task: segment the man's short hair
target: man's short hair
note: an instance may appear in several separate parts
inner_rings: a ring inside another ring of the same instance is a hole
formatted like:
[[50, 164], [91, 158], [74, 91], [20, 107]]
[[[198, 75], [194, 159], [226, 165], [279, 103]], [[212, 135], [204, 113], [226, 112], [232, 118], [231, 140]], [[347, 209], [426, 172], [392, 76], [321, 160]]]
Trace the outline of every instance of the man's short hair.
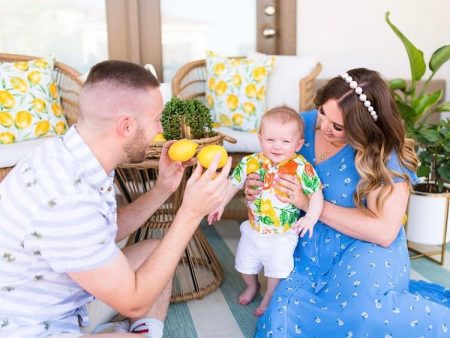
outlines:
[[143, 67], [134, 63], [116, 60], [107, 60], [99, 63], [92, 67], [86, 80], [83, 86], [91, 86], [104, 81], [111, 82], [130, 88], [137, 89], [155, 88], [159, 87], [159, 82], [154, 75]]

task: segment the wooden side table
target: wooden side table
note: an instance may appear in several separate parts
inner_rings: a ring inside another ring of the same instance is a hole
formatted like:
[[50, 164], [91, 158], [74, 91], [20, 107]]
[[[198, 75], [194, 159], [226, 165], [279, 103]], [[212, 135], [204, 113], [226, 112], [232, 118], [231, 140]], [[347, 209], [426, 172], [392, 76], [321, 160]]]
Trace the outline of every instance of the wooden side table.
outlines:
[[[175, 272], [171, 302], [175, 303], [200, 298], [218, 288], [224, 277], [222, 268], [215, 254], [206, 239], [202, 231], [198, 228], [189, 242]], [[131, 202], [141, 195], [154, 187], [158, 174], [158, 160], [152, 159], [136, 164], [126, 164], [116, 169], [115, 183], [127, 201]], [[187, 180], [192, 173], [193, 167], [188, 167], [185, 172], [179, 188], [169, 198], [136, 232], [129, 237], [127, 245], [149, 238], [162, 238], [170, 226], [181, 204]]]

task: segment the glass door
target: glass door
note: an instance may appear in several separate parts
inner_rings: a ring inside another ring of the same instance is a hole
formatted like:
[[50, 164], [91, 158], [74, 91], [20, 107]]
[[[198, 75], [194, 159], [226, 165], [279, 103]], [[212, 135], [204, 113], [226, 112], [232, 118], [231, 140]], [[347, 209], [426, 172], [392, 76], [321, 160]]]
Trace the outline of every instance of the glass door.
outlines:
[[296, 54], [296, 0], [163, 0], [106, 0], [107, 9], [109, 58], [120, 59], [143, 64], [150, 63], [155, 66], [160, 80], [168, 83], [178, 68], [190, 61], [205, 58], [206, 50], [211, 50], [223, 55], [242, 56], [255, 51], [271, 54]]

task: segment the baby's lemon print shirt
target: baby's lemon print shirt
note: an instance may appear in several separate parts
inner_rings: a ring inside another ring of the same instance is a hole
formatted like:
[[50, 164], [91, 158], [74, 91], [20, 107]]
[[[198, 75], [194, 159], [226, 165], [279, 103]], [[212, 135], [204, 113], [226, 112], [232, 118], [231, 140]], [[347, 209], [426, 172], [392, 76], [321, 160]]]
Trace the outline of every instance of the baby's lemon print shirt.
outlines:
[[249, 222], [252, 228], [256, 231], [263, 234], [269, 234], [282, 233], [290, 230], [298, 219], [300, 214], [300, 210], [291, 204], [280, 201], [275, 194], [283, 195], [284, 193], [274, 188], [273, 181], [281, 173], [287, 174], [296, 175], [301, 184], [305, 195], [309, 195], [321, 189], [321, 184], [320, 179], [311, 164], [301, 155], [296, 155], [290, 159], [275, 165], [266, 157], [260, 152], [244, 157], [234, 170], [229, 181], [234, 187], [243, 188], [248, 174], [253, 173], [259, 174], [261, 179], [264, 183], [262, 191], [254, 201], [248, 203], [248, 210]]

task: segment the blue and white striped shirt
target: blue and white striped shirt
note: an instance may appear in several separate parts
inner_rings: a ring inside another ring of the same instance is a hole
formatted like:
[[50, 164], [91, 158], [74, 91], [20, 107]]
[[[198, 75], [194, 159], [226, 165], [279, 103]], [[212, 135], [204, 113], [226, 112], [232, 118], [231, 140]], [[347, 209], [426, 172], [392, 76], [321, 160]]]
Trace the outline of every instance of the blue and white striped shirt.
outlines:
[[86, 316], [85, 305], [94, 298], [68, 277], [67, 272], [83, 271], [96, 268], [111, 262], [118, 252], [115, 242], [117, 227], [116, 203], [113, 186], [113, 172], [108, 176], [98, 161], [76, 130], [73, 126], [63, 138], [54, 138], [43, 144], [29, 157], [15, 167], [0, 185], [0, 337], [44, 337], [48, 335], [63, 332], [79, 332], [79, 316]]

